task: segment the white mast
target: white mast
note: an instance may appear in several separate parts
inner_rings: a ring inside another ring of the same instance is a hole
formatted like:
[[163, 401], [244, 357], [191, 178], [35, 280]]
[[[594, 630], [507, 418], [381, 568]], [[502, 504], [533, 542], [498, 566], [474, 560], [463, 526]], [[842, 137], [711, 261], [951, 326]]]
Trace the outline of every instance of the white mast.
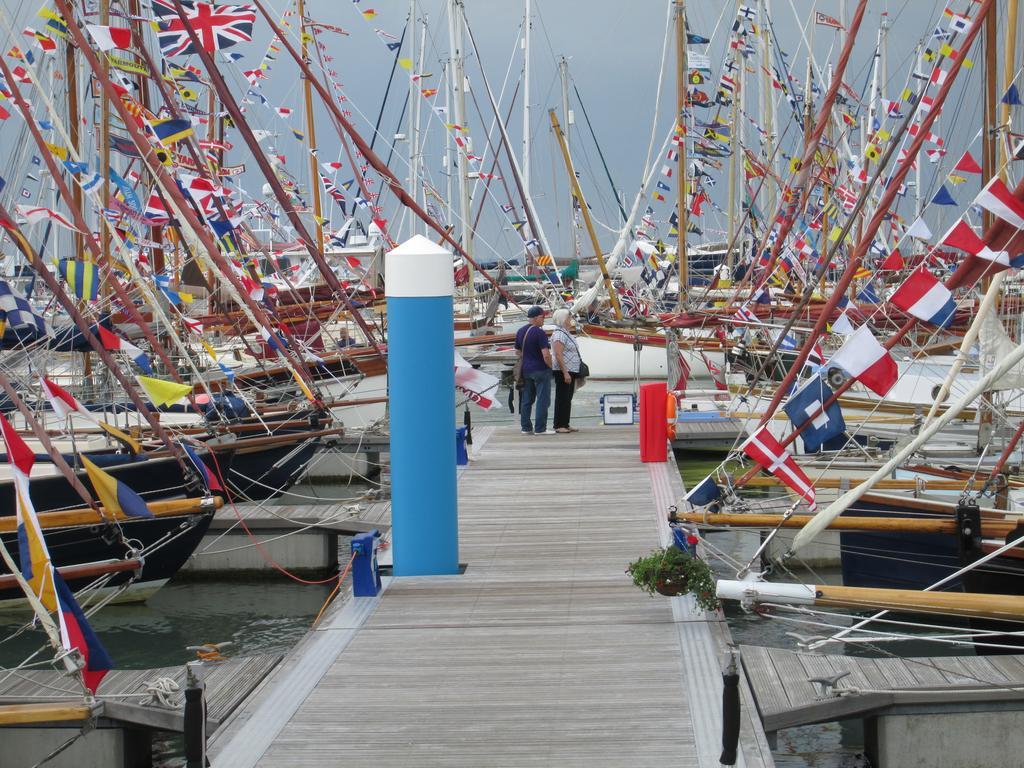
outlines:
[[[454, 114], [454, 124], [460, 127], [455, 129], [460, 135], [461, 145], [456, 149], [459, 178], [459, 203], [462, 236], [461, 244], [465, 253], [472, 257], [473, 253], [473, 237], [470, 204], [470, 187], [468, 177], [468, 133], [465, 129], [466, 112], [465, 107], [465, 76], [463, 62], [463, 0], [451, 0], [449, 19], [450, 44], [452, 53], [452, 71]], [[467, 263], [471, 301], [470, 312], [473, 313], [472, 300], [473, 272], [471, 264]]]
[[522, 177], [525, 196], [530, 196], [530, 33], [532, 24], [531, 15], [531, 0], [525, 0], [524, 33], [522, 43], [524, 54], [523, 85], [524, 91], [522, 153]]
[[[569, 108], [569, 93], [568, 64], [566, 59], [563, 55], [559, 62], [559, 71], [561, 80], [563, 123], [563, 132], [567, 146], [569, 145], [571, 125], [573, 121], [573, 116]], [[569, 214], [567, 228], [569, 236], [569, 249], [571, 256], [575, 257], [578, 253], [575, 223], [575, 209], [573, 199], [570, 194], [569, 207]]]
[[[416, 82], [411, 76], [408, 83], [407, 112], [408, 127], [406, 138], [408, 153], [409, 176], [407, 186], [414, 200], [418, 200], [417, 190], [418, 186], [417, 155], [418, 133], [418, 101], [416, 97]], [[408, 34], [410, 40], [409, 61], [416, 62], [417, 44], [415, 30], [417, 11], [417, 0], [410, 0]], [[409, 236], [416, 234], [416, 216], [409, 216]]]

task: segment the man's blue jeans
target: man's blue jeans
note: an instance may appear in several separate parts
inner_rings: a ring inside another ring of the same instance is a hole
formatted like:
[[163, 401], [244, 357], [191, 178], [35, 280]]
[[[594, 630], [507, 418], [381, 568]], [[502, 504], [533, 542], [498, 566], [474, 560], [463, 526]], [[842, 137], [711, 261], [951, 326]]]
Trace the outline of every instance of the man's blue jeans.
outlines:
[[[543, 370], [524, 374], [524, 386], [520, 406], [520, 418], [522, 431], [529, 431], [544, 432], [547, 428], [548, 411], [550, 403], [552, 379], [550, 369], [545, 368]], [[531, 428], [531, 412], [536, 402], [536, 417]]]

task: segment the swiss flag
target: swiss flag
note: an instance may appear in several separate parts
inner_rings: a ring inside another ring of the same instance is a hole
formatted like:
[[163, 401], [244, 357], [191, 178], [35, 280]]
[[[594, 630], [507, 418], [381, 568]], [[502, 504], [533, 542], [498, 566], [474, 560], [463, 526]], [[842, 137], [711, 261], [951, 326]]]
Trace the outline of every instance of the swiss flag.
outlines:
[[809, 479], [796, 462], [794, 457], [787, 452], [770, 432], [767, 427], [762, 427], [749, 437], [742, 447], [743, 452], [767, 471], [779, 479], [804, 500], [812, 511], [816, 509], [815, 490]]
[[870, 390], [883, 397], [891, 390], [898, 378], [898, 368], [896, 362], [889, 353], [877, 340], [866, 324], [848, 336], [845, 342], [825, 366], [838, 366]]

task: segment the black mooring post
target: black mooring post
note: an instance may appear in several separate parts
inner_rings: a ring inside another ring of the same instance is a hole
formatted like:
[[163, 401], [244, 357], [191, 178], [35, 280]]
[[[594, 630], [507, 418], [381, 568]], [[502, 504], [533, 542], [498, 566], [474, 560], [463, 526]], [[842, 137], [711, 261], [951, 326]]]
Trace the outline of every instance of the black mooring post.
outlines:
[[185, 691], [184, 712], [184, 746], [186, 762], [186, 768], [205, 768], [208, 764], [206, 757], [206, 705], [204, 697], [204, 685], [198, 673], [202, 662], [191, 662], [186, 665], [187, 686]]
[[723, 692], [722, 709], [723, 713], [722, 740], [723, 751], [719, 760], [722, 765], [735, 765], [736, 761], [740, 727], [740, 712], [739, 675], [736, 663], [735, 651], [730, 656], [729, 664], [723, 672]]
[[466, 445], [469, 446], [473, 445], [472, 432], [472, 420], [470, 410], [467, 403], [464, 412], [464, 425], [466, 428]]

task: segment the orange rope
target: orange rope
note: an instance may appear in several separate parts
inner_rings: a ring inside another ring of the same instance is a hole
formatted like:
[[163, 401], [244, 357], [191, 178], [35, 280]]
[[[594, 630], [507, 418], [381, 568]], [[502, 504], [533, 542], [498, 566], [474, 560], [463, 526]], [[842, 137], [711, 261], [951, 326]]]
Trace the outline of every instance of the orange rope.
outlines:
[[353, 552], [352, 556], [343, 570], [338, 576], [338, 581], [334, 588], [326, 599], [317, 615], [311, 625], [311, 628], [315, 628], [338, 592], [345, 578], [351, 569], [357, 553]]
[[306, 580], [292, 573], [274, 560], [249, 528], [237, 508], [228, 489], [228, 485], [222, 474], [215, 452], [210, 449], [209, 454], [213, 459], [215, 466], [215, 472], [234, 513], [246, 533], [252, 540], [254, 545], [268, 564], [287, 577], [299, 583], [309, 585], [320, 585], [328, 583], [337, 578], [341, 579], [338, 575], [333, 575], [321, 580]]

